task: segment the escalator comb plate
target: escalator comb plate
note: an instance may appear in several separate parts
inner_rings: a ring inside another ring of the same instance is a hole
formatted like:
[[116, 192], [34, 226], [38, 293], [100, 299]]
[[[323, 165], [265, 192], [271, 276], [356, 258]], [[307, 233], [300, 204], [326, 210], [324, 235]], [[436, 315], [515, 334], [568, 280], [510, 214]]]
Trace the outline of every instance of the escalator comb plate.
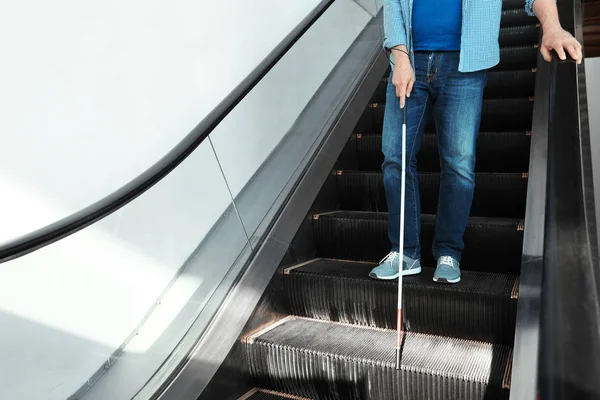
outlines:
[[404, 335], [401, 354], [401, 369], [395, 369], [395, 331], [385, 330], [297, 318], [290, 318], [283, 322], [246, 340], [251, 373], [260, 386], [304, 397], [322, 399], [376, 399], [381, 400], [434, 398], [438, 399], [489, 400], [508, 399], [508, 389], [503, 385], [510, 358], [510, 347], [479, 342], [409, 332]]

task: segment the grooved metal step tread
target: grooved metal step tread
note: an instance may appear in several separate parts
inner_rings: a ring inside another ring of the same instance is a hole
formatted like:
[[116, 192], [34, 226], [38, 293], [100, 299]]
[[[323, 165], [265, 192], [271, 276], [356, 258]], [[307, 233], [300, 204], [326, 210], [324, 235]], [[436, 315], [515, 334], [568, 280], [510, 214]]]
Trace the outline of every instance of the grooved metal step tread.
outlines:
[[536, 67], [539, 50], [539, 46], [535, 43], [530, 45], [502, 47], [500, 49], [500, 63], [490, 70], [508, 70], [531, 69]]
[[503, 47], [507, 46], [530, 45], [538, 43], [540, 31], [540, 25], [535, 23], [521, 26], [509, 26], [501, 27], [499, 34], [499, 45]]
[[[527, 187], [527, 173], [477, 173], [475, 177], [475, 191], [471, 209], [471, 215], [476, 216], [499, 217], [524, 217], [525, 211]], [[337, 191], [341, 210], [369, 211], [388, 211], [383, 178], [383, 173], [370, 171], [335, 171]], [[437, 210], [441, 179], [441, 172], [420, 172], [419, 177], [421, 212], [427, 214], [433, 214]]]
[[[348, 211], [335, 211], [331, 212], [313, 215], [315, 220], [321, 220], [329, 218], [353, 220], [375, 220], [387, 222], [388, 217], [388, 213], [376, 212]], [[522, 219], [514, 218], [499, 218], [477, 217], [469, 217], [469, 226], [484, 226], [492, 228], [499, 228], [503, 229], [508, 227], [516, 229], [513, 230], [522, 230], [519, 226], [523, 221]], [[424, 214], [422, 217], [422, 224], [431, 224], [435, 222], [435, 215], [430, 215]]]
[[538, 21], [536, 17], [527, 15], [523, 6], [522, 8], [508, 9], [503, 9], [501, 16], [501, 26], [514, 26], [536, 24]]
[[[523, 131], [519, 132], [479, 132], [476, 151], [477, 158], [475, 168], [477, 172], [519, 172], [528, 171], [531, 137], [529, 132]], [[352, 136], [344, 149], [344, 153], [347, 158], [354, 161], [345, 165], [340, 163], [336, 168], [345, 168], [366, 171], [380, 171], [383, 163], [382, 134], [367, 134], [357, 133]], [[427, 132], [422, 136], [421, 148], [417, 156], [418, 171], [436, 172], [440, 171], [437, 137], [435, 133]]]
[[400, 371], [395, 369], [395, 331], [378, 329], [298, 318], [289, 318], [271, 329], [246, 339], [251, 374], [262, 386], [302, 396], [323, 399], [394, 399], [447, 398], [467, 400], [507, 399], [509, 384], [504, 377], [510, 369], [511, 348], [507, 346], [408, 332], [403, 336]]
[[535, 90], [535, 83], [536, 69], [525, 69], [527, 70], [505, 71], [490, 71], [488, 74], [488, 80], [486, 90], [487, 96], [492, 98], [509, 97], [533, 97]]
[[[453, 285], [443, 285], [432, 281], [434, 268], [423, 267], [421, 274], [403, 277], [403, 315], [405, 329], [413, 331], [497, 343], [511, 344], [513, 340], [518, 292], [518, 277], [514, 275], [485, 273], [474, 271], [462, 271], [461, 283]], [[326, 259], [316, 259], [284, 270], [284, 286], [291, 308], [292, 314], [317, 319], [390, 329], [396, 329], [397, 280], [389, 281], [374, 280], [367, 276], [376, 263], [371, 263]]]
[[[389, 252], [390, 246], [387, 235], [388, 223], [388, 213], [353, 211], [336, 211], [328, 213], [315, 215], [313, 219], [313, 231], [319, 257], [350, 260], [378, 262]], [[517, 218], [504, 218], [470, 217], [464, 237], [465, 246], [461, 264], [462, 269], [514, 274], [518, 274], [520, 269], [522, 250], [524, 222]], [[422, 249], [422, 263], [426, 265], [435, 265], [430, 251], [435, 227], [435, 215], [422, 214], [421, 219], [421, 231], [420, 242]]]
[[[523, 98], [514, 98], [486, 99], [483, 101], [481, 117], [480, 130], [493, 132], [502, 131], [531, 131], [534, 99], [533, 97], [525, 97]], [[381, 133], [383, 128], [385, 103], [371, 103], [366, 108], [356, 126], [355, 132], [366, 132]], [[435, 127], [433, 123], [433, 116], [430, 116], [425, 131], [435, 131]]]
[[525, 9], [525, 3], [521, 0], [502, 0], [502, 8], [503, 10], [508, 9], [519, 9], [517, 10]]
[[255, 388], [243, 396], [238, 399], [241, 400], [313, 400], [308, 398], [291, 395], [273, 391], [264, 389], [259, 389]]

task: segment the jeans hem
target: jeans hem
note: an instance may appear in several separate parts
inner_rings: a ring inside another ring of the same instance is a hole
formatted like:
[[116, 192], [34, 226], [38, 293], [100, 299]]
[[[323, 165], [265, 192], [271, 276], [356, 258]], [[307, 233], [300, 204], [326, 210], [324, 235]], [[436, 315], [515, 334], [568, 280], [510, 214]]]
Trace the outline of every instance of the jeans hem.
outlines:
[[[421, 257], [421, 255], [419, 251], [411, 252], [404, 251], [404, 255], [409, 257], [414, 260], [420, 259]], [[393, 252], [399, 252], [399, 247], [392, 247], [391, 250]]]

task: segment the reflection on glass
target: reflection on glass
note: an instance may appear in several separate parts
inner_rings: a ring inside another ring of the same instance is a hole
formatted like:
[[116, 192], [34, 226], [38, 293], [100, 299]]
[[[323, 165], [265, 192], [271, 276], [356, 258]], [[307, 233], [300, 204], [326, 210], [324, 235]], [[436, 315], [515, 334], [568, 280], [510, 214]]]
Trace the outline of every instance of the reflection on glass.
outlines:
[[[88, 388], [87, 380], [99, 378], [105, 364], [116, 362], [120, 375], [120, 384], [111, 383], [110, 393], [101, 378], [88, 394], [89, 398], [130, 398], [160, 366], [189, 326], [247, 243], [240, 221], [232, 211], [231, 199], [211, 148], [207, 141], [174, 171], [150, 190], [114, 214], [69, 237], [16, 260], [3, 264], [0, 270], [0, 318], [3, 328], [0, 333], [1, 353], [7, 367], [3, 371], [2, 399], [63, 399]], [[206, 243], [212, 243], [216, 253], [198, 263]], [[192, 296], [197, 299], [185, 320], [181, 315]], [[135, 364], [135, 368], [122, 368], [128, 364]], [[219, 229], [222, 237], [217, 240]]]
[[[296, 170], [304, 164], [309, 150], [320, 136], [322, 127], [328, 122], [331, 110], [326, 110], [311, 121], [310, 128], [298, 130], [299, 119], [325, 80], [372, 17], [362, 6], [351, 0], [340, 0], [335, 2], [244, 100], [236, 108], [211, 135], [217, 155], [240, 212], [243, 223], [250, 236], [254, 235], [258, 226], [277, 201]], [[346, 89], [341, 87], [340, 96]]]

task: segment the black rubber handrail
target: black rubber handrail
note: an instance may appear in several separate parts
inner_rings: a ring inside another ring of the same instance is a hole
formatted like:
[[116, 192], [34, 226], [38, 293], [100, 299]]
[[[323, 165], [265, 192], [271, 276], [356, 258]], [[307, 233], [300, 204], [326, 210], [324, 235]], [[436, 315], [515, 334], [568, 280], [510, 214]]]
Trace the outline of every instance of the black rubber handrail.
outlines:
[[0, 263], [15, 259], [39, 249], [64, 238], [102, 219], [118, 210], [148, 190], [167, 175], [190, 155], [209, 135], [219, 124], [245, 97], [261, 80], [332, 4], [336, 0], [323, 0], [277, 45], [255, 69], [227, 96], [183, 139], [161, 159], [137, 177], [114, 192], [81, 210], [47, 226], [0, 245]]
[[[559, 63], [555, 58], [551, 66], [549, 94], [548, 148], [543, 278], [541, 297], [540, 359], [538, 380], [540, 397], [547, 400], [578, 399], [600, 399], [600, 310], [600, 273], [595, 205], [585, 77], [585, 64]], [[561, 21], [565, 29], [571, 32], [582, 42], [581, 0], [565, 0], [558, 2]]]

